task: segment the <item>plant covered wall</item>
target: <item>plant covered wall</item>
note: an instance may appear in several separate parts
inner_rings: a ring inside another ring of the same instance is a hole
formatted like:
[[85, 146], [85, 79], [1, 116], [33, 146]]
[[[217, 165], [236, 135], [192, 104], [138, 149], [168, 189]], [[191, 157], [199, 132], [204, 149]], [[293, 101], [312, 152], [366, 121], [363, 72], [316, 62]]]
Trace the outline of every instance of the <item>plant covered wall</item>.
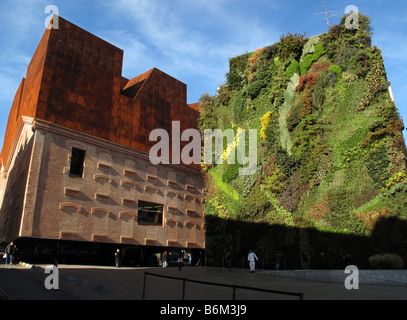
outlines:
[[[221, 86], [216, 96], [203, 95], [200, 104], [200, 129], [229, 128], [257, 129], [257, 170], [254, 175], [242, 176], [238, 174], [239, 164], [219, 164], [205, 165], [207, 192], [205, 207], [206, 216], [245, 222], [291, 227], [303, 230], [282, 246], [298, 245], [297, 262], [309, 258], [313, 242], [303, 234], [307, 228], [318, 231], [361, 236], [371, 236], [377, 222], [384, 217], [394, 217], [404, 221], [407, 217], [407, 197], [406, 148], [402, 134], [403, 124], [388, 92], [386, 74], [380, 49], [371, 45], [371, 31], [369, 18], [359, 13], [359, 29], [346, 29], [343, 16], [341, 23], [330, 28], [329, 32], [308, 39], [302, 34], [289, 34], [281, 36], [280, 42], [268, 47], [230, 59], [230, 67], [226, 83]], [[209, 256], [215, 235], [207, 226], [207, 244]], [[262, 248], [267, 238], [254, 241], [253, 247]], [[226, 239], [231, 235], [217, 233], [216, 238]], [[405, 244], [407, 235], [403, 235], [401, 241]], [[235, 245], [235, 253], [242, 250]], [[219, 248], [219, 240], [214, 241]]]

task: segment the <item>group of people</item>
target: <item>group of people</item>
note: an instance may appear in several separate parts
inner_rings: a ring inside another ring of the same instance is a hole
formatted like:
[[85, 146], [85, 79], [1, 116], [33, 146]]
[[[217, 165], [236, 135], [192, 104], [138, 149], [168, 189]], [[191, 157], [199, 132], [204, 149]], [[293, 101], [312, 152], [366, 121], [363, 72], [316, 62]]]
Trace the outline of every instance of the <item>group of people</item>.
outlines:
[[[258, 259], [257, 255], [251, 250], [249, 250], [248, 258], [250, 271], [252, 273], [256, 272], [255, 271], [255, 264]], [[181, 270], [184, 263], [184, 257], [182, 251], [180, 251], [178, 257], [177, 261], [179, 270]], [[164, 268], [168, 267], [168, 255], [167, 251], [164, 251], [162, 255], [162, 267]], [[118, 248], [115, 254], [115, 263], [116, 267], [121, 267], [120, 251]], [[231, 256], [229, 251], [228, 251], [225, 257], [226, 264], [229, 271], [231, 270]], [[200, 266], [202, 262], [202, 253], [201, 251], [199, 259], [196, 264], [196, 266]]]
[[[122, 267], [121, 266], [121, 254], [120, 249], [117, 249], [115, 253], [115, 266], [118, 268]], [[179, 251], [177, 261], [179, 269], [180, 270], [181, 270], [184, 263], [184, 255], [182, 251]], [[162, 267], [164, 268], [168, 267], [168, 261], [169, 257], [167, 251], [164, 251], [162, 255]], [[154, 266], [156, 266], [157, 260], [157, 258], [155, 254], [153, 256], [153, 262]], [[201, 251], [199, 259], [196, 265], [201, 265], [202, 253]]]

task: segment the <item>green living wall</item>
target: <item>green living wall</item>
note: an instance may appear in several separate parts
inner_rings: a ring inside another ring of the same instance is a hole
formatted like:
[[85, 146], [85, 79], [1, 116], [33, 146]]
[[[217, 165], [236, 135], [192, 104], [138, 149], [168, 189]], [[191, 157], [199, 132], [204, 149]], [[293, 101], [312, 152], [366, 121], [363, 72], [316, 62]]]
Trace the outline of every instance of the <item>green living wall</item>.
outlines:
[[[207, 192], [205, 206], [207, 237], [207, 258], [213, 264], [221, 264], [225, 250], [232, 250], [238, 264], [242, 263], [249, 247], [262, 252], [264, 267], [273, 267], [276, 257], [285, 256], [286, 268], [316, 267], [320, 251], [327, 251], [332, 267], [339, 267], [344, 253], [350, 253], [362, 267], [369, 267], [369, 258], [378, 254], [393, 253], [407, 262], [407, 237], [405, 223], [407, 216], [407, 193], [406, 148], [402, 133], [404, 125], [388, 93], [386, 73], [380, 49], [371, 45], [370, 18], [359, 13], [359, 29], [346, 30], [343, 16], [341, 23], [330, 28], [329, 32], [310, 38], [300, 34], [281, 35], [279, 43], [230, 59], [230, 70], [216, 96], [202, 95], [200, 103], [200, 130], [208, 129], [257, 129], [257, 171], [251, 175], [239, 175], [240, 164], [203, 164]], [[237, 150], [224, 143], [224, 155]], [[254, 233], [249, 230], [257, 230], [251, 238], [245, 235]]]

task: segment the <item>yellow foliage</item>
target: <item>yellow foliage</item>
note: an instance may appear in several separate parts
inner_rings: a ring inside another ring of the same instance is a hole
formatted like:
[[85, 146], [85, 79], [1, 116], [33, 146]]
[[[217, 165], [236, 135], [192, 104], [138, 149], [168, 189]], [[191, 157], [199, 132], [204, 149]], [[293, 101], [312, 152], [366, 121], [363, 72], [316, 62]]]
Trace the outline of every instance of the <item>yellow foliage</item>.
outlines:
[[256, 49], [249, 58], [248, 61], [249, 59], [249, 65], [254, 65], [257, 61], [257, 59], [259, 55], [263, 50], [265, 48], [258, 48], [260, 49]]
[[264, 140], [268, 137], [267, 136], [265, 132], [266, 130], [269, 126], [271, 122], [271, 117], [272, 113], [273, 112], [269, 111], [260, 119], [261, 121], [262, 126], [260, 134], [260, 138]]
[[[227, 145], [226, 149], [224, 149], [222, 156], [222, 158], [226, 161], [229, 156], [230, 155], [235, 152], [236, 149], [240, 142], [241, 138], [239, 135], [236, 135], [236, 139], [232, 142]], [[238, 131], [241, 130], [243, 130], [239, 127], [238, 126]]]
[[365, 225], [368, 230], [372, 231], [374, 228], [377, 222], [382, 218], [384, 218], [390, 215], [390, 211], [387, 207], [383, 209], [379, 210], [372, 210], [372, 211], [356, 213], [354, 211], [353, 215], [362, 221]]

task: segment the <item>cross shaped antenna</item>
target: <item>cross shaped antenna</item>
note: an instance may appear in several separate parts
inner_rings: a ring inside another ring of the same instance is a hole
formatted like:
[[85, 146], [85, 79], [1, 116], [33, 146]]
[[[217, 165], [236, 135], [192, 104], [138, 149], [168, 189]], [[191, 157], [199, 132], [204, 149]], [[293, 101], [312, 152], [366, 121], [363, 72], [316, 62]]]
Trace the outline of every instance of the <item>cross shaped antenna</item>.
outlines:
[[327, 9], [326, 0], [324, 0], [324, 6], [323, 4], [324, 10], [325, 11], [321, 13], [317, 13], [316, 15], [321, 14], [325, 14], [325, 15], [327, 19], [327, 23], [329, 28], [331, 27], [330, 22], [330, 17], [338, 15], [338, 13], [332, 14], [329, 13], [339, 12], [337, 11], [328, 11]]

